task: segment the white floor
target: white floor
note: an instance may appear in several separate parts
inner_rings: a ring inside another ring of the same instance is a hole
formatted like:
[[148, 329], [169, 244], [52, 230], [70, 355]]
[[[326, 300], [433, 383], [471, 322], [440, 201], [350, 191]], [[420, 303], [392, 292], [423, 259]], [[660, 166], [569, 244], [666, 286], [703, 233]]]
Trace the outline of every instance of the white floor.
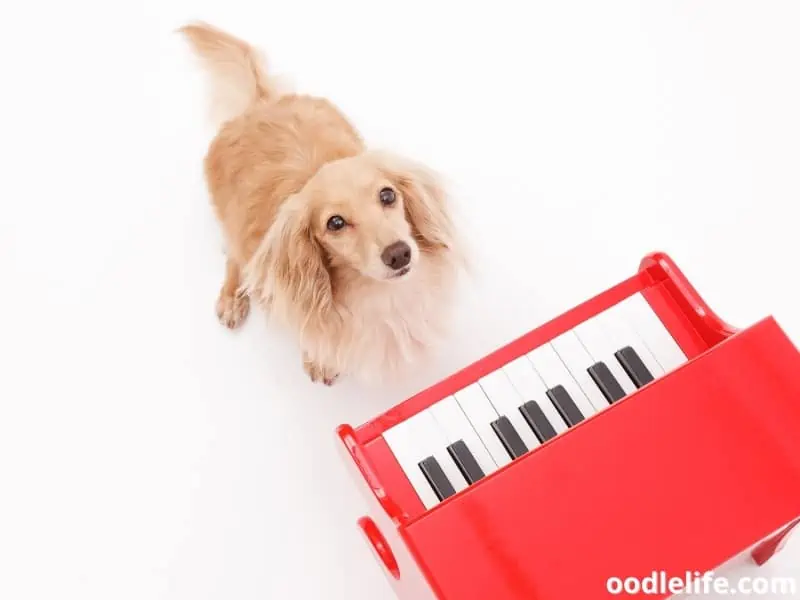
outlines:
[[[625, 2], [489, 3], [465, 10], [464, 3], [402, 2], [148, 2], [123, 11], [115, 3], [25, 3], [0, 21], [3, 64], [3, 188], [0, 221], [0, 458], [0, 598], [11, 600], [295, 600], [389, 598], [388, 588], [353, 526], [363, 507], [335, 452], [334, 428], [341, 423], [359, 424], [494, 348], [633, 273], [646, 251], [669, 251], [717, 312], [740, 327], [773, 313], [794, 340], [800, 341], [800, 288], [797, 283], [800, 140], [800, 4], [788, 1]], [[258, 314], [234, 335], [217, 324], [213, 306], [222, 275], [221, 240], [209, 211], [199, 165], [210, 133], [204, 124], [205, 97], [199, 72], [172, 29], [192, 18], [205, 18], [262, 46], [299, 89], [330, 96], [349, 114], [370, 141], [421, 158], [447, 175], [480, 270], [459, 308], [456, 331], [439, 359], [401, 389], [364, 390], [346, 382], [331, 390], [309, 384], [291, 343], [267, 329]], [[796, 538], [768, 572], [800, 577], [800, 536]]]

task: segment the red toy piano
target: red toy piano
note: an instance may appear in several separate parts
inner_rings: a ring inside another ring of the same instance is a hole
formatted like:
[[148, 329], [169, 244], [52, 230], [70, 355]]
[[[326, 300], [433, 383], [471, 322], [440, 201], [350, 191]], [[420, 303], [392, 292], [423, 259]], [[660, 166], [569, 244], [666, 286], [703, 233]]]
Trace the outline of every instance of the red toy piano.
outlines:
[[610, 577], [648, 577], [654, 570], [673, 575], [712, 571], [745, 551], [760, 565], [776, 553], [800, 518], [800, 353], [771, 316], [739, 331], [719, 320], [668, 256], [659, 253], [646, 256], [635, 275], [521, 337], [359, 427], [342, 426], [338, 430], [345, 458], [374, 509], [358, 522], [400, 600], [587, 600], [610, 597], [607, 584]]

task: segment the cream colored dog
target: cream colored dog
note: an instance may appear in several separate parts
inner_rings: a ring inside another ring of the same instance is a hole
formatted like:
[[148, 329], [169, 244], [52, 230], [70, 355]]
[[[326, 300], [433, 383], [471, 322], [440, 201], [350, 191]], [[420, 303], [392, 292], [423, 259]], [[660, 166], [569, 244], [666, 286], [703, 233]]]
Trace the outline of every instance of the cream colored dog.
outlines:
[[238, 327], [248, 315], [251, 299], [298, 335], [305, 369], [312, 380], [330, 384], [341, 374], [373, 379], [396, 373], [420, 357], [438, 335], [451, 298], [454, 279], [462, 260], [442, 187], [429, 169], [390, 153], [368, 150], [355, 128], [328, 100], [304, 95], [279, 93], [270, 81], [258, 53], [246, 43], [205, 23], [187, 25], [181, 29], [211, 75], [218, 130], [205, 159], [205, 172], [212, 203], [227, 242], [227, 270], [217, 305], [218, 318], [229, 328]]

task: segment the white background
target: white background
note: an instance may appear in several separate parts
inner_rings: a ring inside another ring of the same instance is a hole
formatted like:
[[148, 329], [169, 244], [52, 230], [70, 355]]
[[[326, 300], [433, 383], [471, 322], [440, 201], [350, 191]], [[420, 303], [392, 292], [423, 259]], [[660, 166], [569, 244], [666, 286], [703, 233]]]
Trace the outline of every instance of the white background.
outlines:
[[[119, 4], [117, 2], [16, 3], [0, 17], [2, 192], [0, 230], [0, 598], [11, 600], [388, 599], [388, 588], [353, 526], [363, 507], [335, 452], [334, 428], [341, 423], [359, 424], [427, 385], [633, 273], [646, 251], [667, 250], [720, 315], [740, 327], [773, 313], [794, 340], [800, 340], [797, 207], [800, 196], [800, 4], [792, 1], [638, 2], [489, 2], [467, 9], [464, 2], [173, 1]], [[208, 206], [200, 165], [211, 132], [204, 121], [206, 98], [199, 70], [173, 29], [191, 19], [204, 18], [259, 45], [297, 89], [329, 96], [350, 116], [371, 143], [424, 159], [447, 177], [479, 270], [462, 297], [454, 335], [439, 357], [401, 388], [364, 390], [346, 382], [330, 390], [306, 382], [295, 348], [255, 315], [234, 334], [218, 325], [213, 309], [223, 270], [221, 240]], [[800, 575], [800, 538], [796, 538], [768, 572]]]

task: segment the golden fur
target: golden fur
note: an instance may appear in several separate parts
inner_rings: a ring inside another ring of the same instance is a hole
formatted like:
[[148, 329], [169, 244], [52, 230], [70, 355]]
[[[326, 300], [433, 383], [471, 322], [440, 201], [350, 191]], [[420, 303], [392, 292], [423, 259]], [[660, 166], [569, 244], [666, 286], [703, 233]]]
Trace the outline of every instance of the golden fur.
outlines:
[[[211, 76], [214, 116], [219, 127], [205, 158], [205, 174], [213, 206], [227, 242], [227, 267], [217, 306], [218, 318], [231, 329], [239, 326], [247, 316], [251, 300], [297, 334], [305, 368], [312, 380], [330, 384], [341, 374], [375, 378], [397, 373], [419, 357], [442, 331], [458, 266], [462, 261], [444, 190], [431, 170], [395, 154], [368, 149], [356, 130], [329, 100], [305, 95], [279, 93], [268, 77], [262, 58], [250, 45], [208, 24], [198, 23], [180, 28]], [[399, 243], [409, 264], [400, 270], [386, 258], [390, 245]], [[341, 216], [342, 229], [329, 229], [329, 219]]]

